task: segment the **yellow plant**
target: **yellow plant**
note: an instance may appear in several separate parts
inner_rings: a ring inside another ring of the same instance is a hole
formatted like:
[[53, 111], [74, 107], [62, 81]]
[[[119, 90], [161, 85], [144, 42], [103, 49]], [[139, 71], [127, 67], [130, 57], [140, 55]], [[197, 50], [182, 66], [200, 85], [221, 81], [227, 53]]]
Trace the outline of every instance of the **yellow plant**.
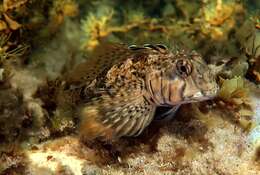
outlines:
[[99, 10], [101, 11], [102, 9], [101, 15], [92, 13], [92, 12], [88, 15], [86, 19], [82, 21], [82, 29], [84, 33], [86, 38], [86, 42], [85, 42], [83, 47], [89, 50], [90, 50], [94, 48], [98, 45], [100, 38], [101, 38], [108, 35], [109, 31], [109, 21], [110, 23], [114, 13], [113, 9], [106, 7], [103, 8]]

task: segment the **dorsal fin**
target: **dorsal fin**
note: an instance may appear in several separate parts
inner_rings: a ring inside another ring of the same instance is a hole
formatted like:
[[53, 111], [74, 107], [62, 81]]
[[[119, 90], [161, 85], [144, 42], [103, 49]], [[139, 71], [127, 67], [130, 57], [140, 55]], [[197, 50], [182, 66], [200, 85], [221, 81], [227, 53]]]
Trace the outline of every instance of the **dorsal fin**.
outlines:
[[67, 77], [67, 81], [70, 85], [71, 84], [79, 82], [83, 82], [87, 84], [92, 82], [96, 77], [106, 70], [111, 68], [114, 64], [122, 62], [122, 61], [127, 59], [132, 56], [131, 50], [128, 49], [128, 47], [122, 44], [117, 44], [105, 43], [107, 44], [102, 44], [97, 47], [86, 61], [78, 65]]
[[162, 53], [166, 53], [168, 50], [168, 49], [165, 45], [161, 44], [144, 44], [143, 46], [131, 45], [128, 47], [130, 49], [135, 51], [135, 50], [150, 49], [151, 49], [158, 52]]
[[168, 51], [167, 50], [166, 46], [159, 44], [153, 45], [149, 44], [145, 45], [139, 47], [139, 46], [134, 45], [127, 47], [127, 45], [114, 43], [103, 43], [98, 46], [89, 57], [86, 61], [78, 65], [66, 78], [66, 80], [68, 84], [76, 84], [84, 82], [85, 84], [89, 84], [98, 76], [107, 70], [109, 70], [113, 65], [118, 64], [119, 64], [125, 60], [130, 59], [135, 59], [141, 57], [145, 58], [145, 55], [149, 54], [149, 49], [151, 49], [157, 52], [161, 53], [165, 53]]

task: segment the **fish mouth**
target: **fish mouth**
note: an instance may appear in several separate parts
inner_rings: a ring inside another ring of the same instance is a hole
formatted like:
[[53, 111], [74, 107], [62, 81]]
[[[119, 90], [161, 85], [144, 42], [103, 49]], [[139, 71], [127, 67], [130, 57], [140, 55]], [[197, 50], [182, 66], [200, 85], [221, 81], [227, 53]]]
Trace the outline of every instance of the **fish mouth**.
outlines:
[[212, 95], [211, 97], [207, 97], [193, 98], [185, 100], [182, 102], [178, 104], [182, 104], [195, 103], [211, 100], [214, 99], [215, 95], [214, 98]]
[[214, 99], [217, 96], [219, 88], [218, 90], [218, 88], [214, 88], [212, 89], [207, 91], [201, 92], [203, 91], [200, 91], [195, 94], [191, 96], [186, 98], [183, 103], [184, 105], [185, 103], [198, 102], [205, 101]]
[[210, 96], [205, 96], [197, 97], [191, 98], [195, 101], [199, 101], [197, 102], [204, 101], [213, 99], [218, 95], [208, 95]]

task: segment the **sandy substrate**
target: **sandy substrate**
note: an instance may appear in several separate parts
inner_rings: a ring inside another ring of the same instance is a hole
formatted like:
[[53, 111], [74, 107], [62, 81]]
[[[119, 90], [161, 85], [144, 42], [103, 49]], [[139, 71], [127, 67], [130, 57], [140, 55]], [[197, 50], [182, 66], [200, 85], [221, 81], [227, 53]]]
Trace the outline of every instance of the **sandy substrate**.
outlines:
[[[78, 175], [89, 174], [150, 174], [203, 175], [216, 175], [220, 174], [227, 175], [260, 175], [260, 162], [256, 160], [256, 151], [260, 138], [256, 128], [250, 133], [245, 132], [235, 124], [225, 119], [225, 115], [220, 117], [213, 113], [207, 114], [207, 129], [203, 129], [205, 125], [197, 120], [191, 120], [186, 122], [175, 120], [171, 123], [156, 130], [156, 140], [150, 134], [147, 142], [134, 141], [125, 143], [125, 141], [114, 147], [120, 147], [118, 154], [106, 154], [106, 149], [99, 151], [95, 148], [90, 148], [80, 142], [77, 136], [69, 136], [50, 141], [37, 146], [33, 149], [26, 152], [29, 162], [28, 168], [31, 174], [73, 174]], [[259, 120], [259, 100], [255, 99], [258, 106], [255, 118]], [[186, 129], [190, 130], [191, 135], [189, 137], [186, 132], [181, 132]]]

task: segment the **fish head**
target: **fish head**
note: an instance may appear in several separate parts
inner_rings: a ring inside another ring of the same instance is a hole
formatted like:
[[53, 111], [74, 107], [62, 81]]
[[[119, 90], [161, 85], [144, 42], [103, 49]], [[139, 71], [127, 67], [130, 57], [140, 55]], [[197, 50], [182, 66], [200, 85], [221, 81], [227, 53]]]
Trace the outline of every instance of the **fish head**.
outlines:
[[176, 105], [207, 100], [215, 97], [219, 89], [217, 82], [216, 84], [215, 76], [212, 71], [203, 59], [202, 56], [194, 52], [188, 53], [180, 52], [171, 56], [173, 57], [167, 60], [163, 68], [150, 73], [148, 80], [148, 88], [153, 99], [157, 105], [162, 105], [166, 104], [171, 105]]
[[[179, 76], [185, 83], [185, 87], [183, 91], [183, 95], [184, 101], [200, 101], [209, 99], [214, 98], [217, 94], [219, 87], [216, 81], [216, 78], [212, 71], [207, 64], [202, 58], [202, 56], [194, 52], [188, 56], [188, 58], [183, 57], [183, 61], [179, 60], [176, 61], [176, 68], [177, 72], [175, 73], [179, 74]], [[186, 59], [186, 64], [185, 62]]]

